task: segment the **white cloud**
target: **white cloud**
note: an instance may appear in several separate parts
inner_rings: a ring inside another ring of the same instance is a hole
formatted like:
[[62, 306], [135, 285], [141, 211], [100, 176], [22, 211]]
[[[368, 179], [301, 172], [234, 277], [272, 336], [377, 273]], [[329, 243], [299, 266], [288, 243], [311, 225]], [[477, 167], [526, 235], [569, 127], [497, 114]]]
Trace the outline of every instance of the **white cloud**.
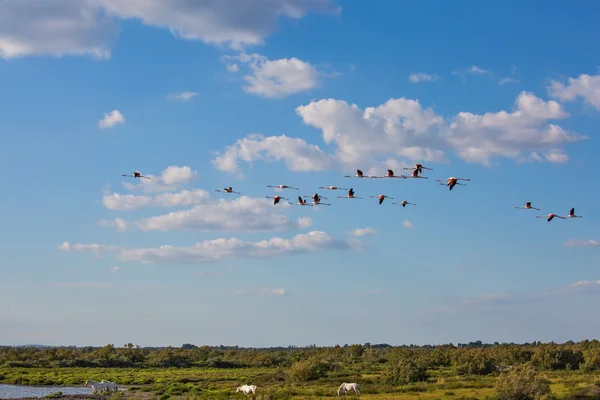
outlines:
[[276, 231], [304, 229], [312, 226], [312, 219], [308, 217], [302, 217], [295, 221], [278, 212], [291, 206], [285, 203], [280, 203], [275, 210], [270, 200], [265, 198], [253, 198], [246, 196], [242, 196], [233, 200], [221, 199], [213, 203], [204, 203], [188, 210], [177, 211], [161, 215], [145, 218], [138, 221], [130, 222], [119, 218], [109, 222], [101, 221], [101, 226], [111, 226], [123, 231], [133, 228], [144, 231], [162, 231], [185, 230], [233, 232]]
[[565, 246], [570, 247], [596, 247], [600, 246], [600, 242], [598, 240], [592, 239], [586, 240], [568, 239], [564, 244]]
[[123, 183], [124, 187], [132, 191], [141, 190], [147, 193], [163, 192], [176, 190], [184, 185], [192, 182], [198, 178], [198, 172], [192, 169], [188, 166], [168, 166], [158, 177], [150, 174], [146, 175], [151, 179], [140, 179], [140, 183], [134, 184], [127, 182]]
[[408, 229], [410, 229], [414, 227], [413, 223], [407, 220], [404, 220], [403, 222], [403, 226]]
[[514, 111], [490, 112], [480, 115], [462, 111], [447, 122], [430, 108], [424, 108], [418, 101], [404, 98], [390, 99], [383, 104], [361, 110], [357, 105], [334, 99], [313, 100], [307, 105], [298, 107], [296, 111], [304, 123], [320, 130], [323, 142], [332, 148], [332, 153], [325, 153], [319, 146], [308, 143], [302, 139], [285, 136], [264, 136], [253, 134], [238, 140], [213, 160], [216, 168], [241, 175], [240, 162], [262, 161], [267, 162], [284, 161], [289, 169], [295, 171], [320, 171], [336, 169], [352, 172], [357, 168], [367, 169], [371, 166], [378, 166], [400, 164], [397, 158], [405, 158], [413, 161], [446, 162], [448, 152], [453, 152], [466, 161], [490, 166], [494, 158], [503, 157], [523, 161], [534, 152], [540, 152], [539, 161], [565, 162], [569, 155], [560, 147], [588, 138], [567, 131], [549, 121], [569, 117], [557, 101], [543, 101], [531, 93], [521, 92], [514, 103]]
[[435, 81], [439, 79], [439, 76], [420, 72], [421, 73], [411, 73], [409, 76], [409, 81], [413, 83], [416, 83], [424, 81], [428, 81], [430, 82]]
[[[311, 89], [318, 87], [321, 74], [315, 67], [308, 63], [296, 58], [285, 58], [274, 60], [270, 60], [266, 57], [258, 54], [247, 54], [243, 53], [238, 56], [224, 56], [221, 60], [236, 60], [249, 66], [250, 74], [243, 77], [248, 84], [242, 88], [246, 92], [269, 98], [281, 98], [289, 95], [308, 91]], [[227, 67], [230, 70], [229, 64]]]
[[210, 196], [208, 192], [198, 189], [192, 190], [182, 190], [176, 193], [163, 193], [155, 196], [126, 194], [126, 195], [116, 193], [108, 194], [103, 196], [103, 204], [107, 209], [114, 210], [137, 210], [142, 208], [159, 207], [171, 207], [182, 206], [205, 203], [209, 200]]
[[510, 83], [519, 83], [519, 80], [514, 78], [509, 77], [505, 77], [499, 81], [499, 85], [502, 85]]
[[190, 100], [194, 97], [198, 95], [198, 93], [189, 91], [185, 91], [187, 92], [171, 93], [167, 95], [167, 99], [172, 100], [174, 100], [186, 102]]
[[125, 119], [119, 110], [114, 110], [109, 113], [104, 113], [104, 118], [98, 122], [98, 127], [102, 129], [110, 128], [118, 124], [125, 124]]
[[227, 64], [226, 69], [230, 72], [238, 72], [239, 70], [239, 66], [236, 64]]
[[472, 74], [484, 75], [489, 73], [489, 71], [481, 68], [475, 65], [474, 65], [465, 71]]
[[282, 296], [287, 294], [286, 288], [281, 288], [273, 289], [265, 287], [262, 289], [256, 290], [240, 289], [235, 291], [235, 293], [240, 295], [261, 296]]
[[367, 227], [365, 228], [358, 228], [354, 230], [350, 233], [352, 236], [359, 237], [370, 235], [374, 235], [378, 233], [378, 231], [372, 228]]
[[115, 273], [113, 272], [117, 272], [121, 270], [121, 267], [119, 266], [114, 266], [109, 268], [109, 271]]
[[290, 239], [276, 237], [266, 240], [254, 242], [244, 241], [237, 238], [226, 239], [222, 238], [200, 242], [194, 245], [185, 247], [178, 247], [167, 245], [154, 248], [126, 248], [117, 246], [94, 244], [72, 244], [65, 242], [58, 247], [60, 251], [84, 253], [90, 252], [99, 255], [106, 253], [116, 253], [117, 259], [123, 262], [158, 263], [175, 263], [190, 264], [208, 262], [232, 258], [265, 258], [307, 253], [312, 253], [324, 250], [358, 250], [361, 246], [354, 241], [337, 239], [321, 231], [311, 231], [305, 234], [299, 234]]
[[7, 59], [24, 57], [37, 54], [58, 56], [67, 55], [90, 55], [96, 58], [105, 59], [110, 58], [110, 52], [107, 43], [119, 33], [119, 28], [115, 21], [93, 8], [87, 0], [63, 0], [59, 1], [37, 0], [1, 0], [0, 5], [0, 57]]
[[325, 153], [317, 146], [308, 144], [302, 139], [289, 137], [285, 135], [265, 137], [257, 134], [252, 134], [238, 140], [232, 145], [226, 147], [224, 153], [219, 153], [212, 163], [218, 170], [238, 173], [238, 177], [243, 177], [238, 161], [252, 162], [257, 161], [270, 162], [284, 160], [288, 168], [293, 171], [324, 171], [334, 168], [336, 161], [332, 156]]
[[564, 101], [572, 101], [581, 96], [585, 101], [587, 103], [600, 110], [600, 74], [591, 76], [587, 74], [582, 74], [576, 78], [569, 78], [566, 85], [555, 80], [551, 80], [549, 91], [551, 96]]
[[173, 1], [151, 0], [1, 0], [0, 5], [0, 58], [14, 58], [38, 54], [63, 55], [91, 55], [98, 58], [110, 58], [110, 46], [119, 34], [119, 26], [115, 18], [140, 20], [144, 24], [170, 30], [174, 36], [189, 40], [200, 40], [206, 43], [216, 45], [229, 44], [232, 48], [241, 49], [242, 45], [264, 45], [264, 39], [274, 31], [280, 18], [300, 19], [310, 12], [339, 14], [342, 9], [329, 0], [248, 0], [241, 2], [237, 0], [183, 0]]

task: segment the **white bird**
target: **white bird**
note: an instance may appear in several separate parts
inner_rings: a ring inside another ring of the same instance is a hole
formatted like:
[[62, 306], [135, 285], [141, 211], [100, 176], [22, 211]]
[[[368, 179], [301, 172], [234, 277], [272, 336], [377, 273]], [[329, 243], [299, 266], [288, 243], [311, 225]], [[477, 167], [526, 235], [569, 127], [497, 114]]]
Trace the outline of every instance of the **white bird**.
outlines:
[[405, 179], [408, 178], [413, 178], [428, 179], [428, 177], [424, 177], [419, 175], [419, 170], [415, 169], [411, 175], [412, 176], [408, 176], [402, 175]]
[[552, 213], [551, 213], [546, 216], [536, 216], [536, 218], [546, 218], [547, 220], [547, 222], [549, 222], [554, 218], [566, 219], [566, 217], [557, 215]]
[[134, 171], [133, 175], [121, 174], [121, 176], [128, 177], [138, 178], [151, 179], [150, 177], [144, 176], [138, 171]]
[[225, 188], [222, 190], [215, 190], [216, 192], [231, 193], [241, 194], [241, 193], [234, 191], [233, 191], [232, 187], [227, 187], [229, 188]]
[[357, 169], [357, 171], [356, 175], [352, 176], [348, 175], [345, 175], [346, 178], [377, 178], [374, 176], [370, 176], [364, 175], [362, 171], [359, 169]]
[[[447, 179], [446, 183], [440, 183], [440, 185], [444, 185], [449, 187], [449, 190], [452, 190], [455, 185], [459, 185], [466, 186], [466, 185], [458, 183], [458, 180], [470, 181], [470, 179], [468, 178], [461, 178], [451, 177]], [[442, 180], [436, 180], [436, 182], [445, 182]]]
[[273, 204], [276, 205], [283, 199], [283, 200], [287, 200], [289, 199], [279, 196], [275, 195], [277, 196], [272, 197], [270, 196], [266, 196], [266, 198], [272, 198], [273, 200]]
[[298, 196], [298, 202], [296, 203], [289, 202], [289, 204], [293, 205], [306, 206], [313, 206], [313, 204], [308, 204], [306, 200], [302, 199], [302, 197]]
[[346, 198], [359, 199], [363, 199], [360, 197], [355, 197], [354, 194], [355, 193], [352, 187], [348, 191], [348, 192], [347, 196], [336, 196], [339, 198]]
[[565, 217], [568, 218], [584, 218], [581, 216], [575, 215], [575, 210], [573, 207], [570, 211], [568, 216]]
[[404, 207], [407, 205], [417, 205], [414, 203], [409, 203], [408, 201], [404, 200], [400, 203], [393, 202], [392, 204], [396, 204], [401, 205]]
[[520, 209], [528, 209], [539, 210], [541, 209], [537, 208], [531, 206], [531, 202], [526, 202], [525, 206], [523, 207], [516, 206], [513, 208]]
[[300, 189], [296, 188], [285, 185], [281, 184], [283, 185], [268, 185], [266, 186], [272, 188], [287, 189], [285, 188], [289, 189], [298, 190]]
[[395, 178], [406, 179], [406, 176], [402, 175], [397, 176], [395, 175], [394, 174], [393, 170], [389, 169], [388, 169], [386, 175], [381, 177], [375, 177], [378, 178]]
[[383, 194], [381, 194], [377, 196], [368, 196], [371, 198], [378, 198], [379, 200], [379, 204], [381, 205], [385, 198], [388, 198], [393, 199], [393, 197], [387, 196]]
[[[311, 197], [313, 201], [313, 205], [330, 205], [328, 206], [332, 205], [327, 203], [322, 203], [321, 200], [322, 198], [327, 199], [327, 197], [321, 196], [320, 196], [316, 193]], [[304, 196], [305, 198], [309, 196]]]
[[415, 164], [415, 166], [413, 167], [405, 167], [402, 169], [407, 170], [416, 170], [419, 172], [417, 173], [422, 173], [423, 168], [424, 169], [429, 170], [433, 170], [433, 169], [425, 167], [421, 164]]
[[329, 190], [347, 190], [349, 189], [343, 188], [342, 188], [334, 186], [322, 187], [323, 186], [319, 187], [320, 189]]

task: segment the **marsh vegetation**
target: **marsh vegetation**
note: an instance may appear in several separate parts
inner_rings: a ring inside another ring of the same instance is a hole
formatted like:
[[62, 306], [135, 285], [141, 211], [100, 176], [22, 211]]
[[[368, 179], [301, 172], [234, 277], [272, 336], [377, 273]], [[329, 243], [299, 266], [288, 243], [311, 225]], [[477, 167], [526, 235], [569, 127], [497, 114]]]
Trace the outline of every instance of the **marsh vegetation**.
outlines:
[[[427, 346], [352, 345], [328, 347], [250, 349], [246, 348], [197, 346], [187, 344], [181, 347], [143, 348], [135, 345], [73, 348], [0, 347], [0, 383], [28, 385], [82, 385], [88, 379], [114, 381], [127, 390], [111, 396], [115, 397], [144, 399], [195, 398], [212, 399], [245, 398], [242, 393], [235, 394], [235, 387], [245, 384], [258, 385], [256, 399], [300, 399], [337, 397], [337, 389], [342, 382], [356, 382], [360, 384], [361, 398], [394, 399], [494, 399], [502, 400], [553, 399], [600, 399], [600, 344], [597, 340], [575, 343], [484, 344], [480, 342], [455, 345]], [[349, 399], [359, 397], [348, 392]]]

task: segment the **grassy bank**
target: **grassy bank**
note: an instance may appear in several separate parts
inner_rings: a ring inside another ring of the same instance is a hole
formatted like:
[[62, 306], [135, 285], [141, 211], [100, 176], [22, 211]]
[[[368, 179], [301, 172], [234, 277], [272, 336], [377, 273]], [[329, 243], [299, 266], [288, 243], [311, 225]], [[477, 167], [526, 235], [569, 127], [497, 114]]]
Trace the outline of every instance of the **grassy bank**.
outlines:
[[[337, 388], [341, 382], [359, 382], [361, 386], [361, 398], [394, 399], [494, 399], [496, 381], [500, 373], [485, 375], [458, 375], [451, 367], [432, 370], [427, 380], [398, 386], [386, 384], [381, 371], [356, 371], [352, 373], [334, 373], [314, 381], [299, 383], [288, 381], [286, 370], [269, 368], [207, 369], [189, 368], [185, 369], [131, 368], [16, 368], [0, 368], [0, 382], [12, 384], [37, 385], [83, 385], [86, 379], [100, 380], [104, 379], [114, 381], [128, 389], [117, 397], [132, 398], [162, 398], [194, 397], [210, 399], [225, 399], [235, 395], [235, 387], [247, 383], [255, 383], [258, 387], [257, 397], [267, 399], [301, 399], [335, 397]], [[552, 396], [556, 398], [568, 398], [578, 391], [590, 387], [600, 380], [600, 375], [596, 372], [571, 371], [545, 372], [551, 383]]]

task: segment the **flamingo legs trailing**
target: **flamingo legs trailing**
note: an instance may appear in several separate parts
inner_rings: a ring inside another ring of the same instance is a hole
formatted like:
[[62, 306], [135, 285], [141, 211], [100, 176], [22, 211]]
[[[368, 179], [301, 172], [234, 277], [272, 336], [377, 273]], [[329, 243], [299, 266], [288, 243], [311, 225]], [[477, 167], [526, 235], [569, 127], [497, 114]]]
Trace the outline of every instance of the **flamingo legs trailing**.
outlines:
[[380, 205], [381, 205], [385, 198], [388, 198], [393, 199], [393, 197], [388, 196], [381, 194], [377, 196], [368, 196], [371, 198], [377, 198]]
[[551, 213], [546, 216], [536, 216], [536, 218], [546, 218], [548, 223], [549, 222], [551, 221], [555, 218], [566, 219], [566, 217], [557, 215], [552, 213]]
[[408, 201], [404, 200], [400, 203], [393, 202], [392, 204], [396, 204], [401, 205], [404, 207], [407, 205], [417, 205], [414, 203], [409, 203]]
[[348, 194], [345, 196], [337, 196], [337, 198], [346, 198], [359, 199], [363, 199], [360, 197], [355, 197], [354, 194], [355, 193], [352, 187], [348, 190]]
[[280, 200], [286, 200], [290, 201], [288, 199], [280, 196], [266, 196], [266, 198], [270, 198], [273, 199], [273, 205], [275, 205], [279, 204]]
[[528, 209], [539, 210], [541, 209], [537, 208], [531, 206], [531, 202], [526, 202], [525, 206], [524, 207], [514, 206], [514, 208], [519, 209]]

